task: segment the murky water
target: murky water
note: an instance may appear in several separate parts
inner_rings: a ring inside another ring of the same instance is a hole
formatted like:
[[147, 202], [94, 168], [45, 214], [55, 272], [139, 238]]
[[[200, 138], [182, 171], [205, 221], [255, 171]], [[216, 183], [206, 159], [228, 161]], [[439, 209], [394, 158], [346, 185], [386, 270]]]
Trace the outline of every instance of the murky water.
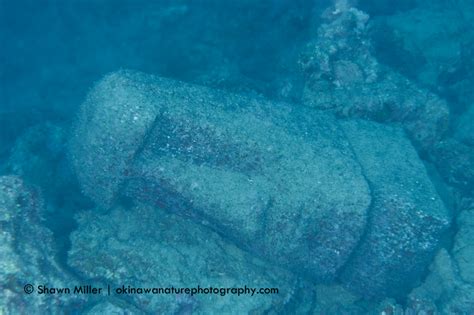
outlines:
[[20, 1], [0, 0], [0, 314], [474, 314], [474, 49], [474, 2], [466, 0], [342, 1], [188, 1]]

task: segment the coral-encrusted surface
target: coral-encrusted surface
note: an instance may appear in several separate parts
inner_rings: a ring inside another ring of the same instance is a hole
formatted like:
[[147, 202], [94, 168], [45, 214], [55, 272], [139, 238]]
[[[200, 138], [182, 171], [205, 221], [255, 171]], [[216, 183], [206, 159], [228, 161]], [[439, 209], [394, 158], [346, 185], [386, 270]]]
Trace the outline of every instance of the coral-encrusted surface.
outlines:
[[[0, 0], [0, 269], [0, 314], [235, 314], [474, 315], [473, 210], [474, 200], [474, 0], [276, 0], [74, 1]], [[173, 286], [279, 286], [281, 293], [255, 297], [115, 294], [111, 295], [37, 294], [38, 285], [70, 288], [74, 285], [156, 287], [164, 283]], [[27, 282], [33, 284], [34, 294], [23, 292]]]
[[[370, 203], [368, 186], [344, 136], [333, 116], [303, 108], [293, 109], [287, 104], [273, 103], [267, 100], [222, 92], [195, 85], [130, 71], [121, 71], [107, 76], [97, 84], [79, 116], [71, 147], [72, 160], [84, 191], [99, 204], [125, 195], [134, 200], [141, 200], [209, 223], [213, 228], [225, 234], [242, 247], [285, 267], [308, 275], [316, 279], [332, 279], [355, 247], [365, 228], [366, 212]], [[133, 116], [125, 115], [129, 120], [120, 121], [125, 108], [147, 106], [146, 119], [154, 124], [147, 129], [141, 122], [143, 115], [137, 113], [137, 119], [133, 122]], [[117, 187], [112, 191], [103, 181]], [[153, 111], [157, 117], [148, 117]]]
[[[74, 163], [83, 188], [94, 189], [93, 198], [109, 199], [109, 189], [100, 185], [96, 178], [106, 179], [112, 174], [117, 189], [115, 199], [122, 195], [189, 217], [222, 233], [240, 247], [272, 262], [318, 281], [333, 280], [343, 265], [348, 267], [342, 278], [349, 288], [369, 297], [401, 296], [421, 277], [438, 247], [442, 234], [449, 225], [450, 218], [413, 146], [401, 129], [361, 120], [339, 121], [329, 114], [304, 108], [292, 109], [288, 105], [221, 92], [194, 85], [129, 71], [123, 71], [109, 75], [94, 88], [80, 115], [71, 148]], [[129, 152], [129, 143], [136, 143], [137, 131], [144, 133], [143, 125], [124, 122], [118, 128], [96, 121], [105, 115], [121, 117], [121, 110], [108, 109], [107, 104], [129, 107], [142, 103], [158, 114], [135, 152]], [[98, 160], [105, 160], [122, 166], [124, 170], [108, 172], [92, 163]], [[108, 146], [102, 145], [110, 136], [115, 140]], [[109, 102], [122, 96], [121, 102]], [[128, 152], [126, 158], [120, 152]], [[370, 220], [366, 225], [367, 212]]]
[[0, 307], [0, 314], [27, 314], [36, 313], [63, 314], [69, 312], [73, 309], [85, 304], [83, 297], [77, 296], [44, 296], [33, 293], [29, 295], [23, 291], [23, 287], [28, 284], [34, 285], [36, 291], [38, 285], [46, 285], [52, 288], [60, 288], [74, 286], [78, 282], [58, 265], [51, 232], [42, 225], [42, 217], [44, 213], [44, 204], [39, 191], [25, 184], [21, 178], [16, 176], [0, 176], [0, 183]]
[[79, 228], [71, 235], [72, 245], [68, 260], [70, 265], [86, 278], [97, 279], [116, 288], [124, 286], [142, 287], [209, 288], [236, 288], [245, 286], [255, 288], [279, 288], [279, 294], [258, 296], [208, 294], [192, 295], [188, 294], [134, 295], [128, 296], [134, 306], [144, 312], [164, 314], [265, 314], [270, 311], [282, 311], [294, 297], [296, 286], [296, 278], [286, 271], [265, 264], [227, 242], [215, 233], [202, 226], [191, 221], [148, 206], [140, 205], [131, 209], [115, 208], [108, 214], [100, 215], [91, 211], [82, 213], [78, 216]]

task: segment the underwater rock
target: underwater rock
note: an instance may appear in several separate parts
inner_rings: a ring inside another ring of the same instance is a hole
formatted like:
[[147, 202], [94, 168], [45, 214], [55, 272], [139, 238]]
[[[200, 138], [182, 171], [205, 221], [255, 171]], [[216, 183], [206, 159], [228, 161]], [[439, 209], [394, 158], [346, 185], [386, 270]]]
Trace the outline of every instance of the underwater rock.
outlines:
[[[452, 254], [457, 263], [460, 277], [464, 281], [473, 285], [474, 287], [474, 209], [463, 210], [458, 216], [457, 221], [458, 230], [455, 238], [455, 242], [452, 250]], [[473, 305], [473, 311], [474, 309], [474, 302]]]
[[61, 208], [63, 214], [65, 208], [70, 209], [85, 203], [85, 199], [80, 193], [77, 181], [66, 157], [68, 136], [65, 126], [53, 124], [49, 122], [45, 122], [29, 128], [20, 136], [16, 140], [6, 165], [6, 173], [20, 176], [25, 182], [36, 186], [41, 189], [42, 194], [52, 208]]
[[474, 105], [471, 105], [467, 111], [467, 112], [462, 115], [457, 125], [455, 133], [455, 138], [469, 146], [474, 147]]
[[[92, 211], [86, 211], [77, 216], [79, 227], [71, 236], [72, 245], [67, 262], [82, 276], [91, 279], [99, 279], [111, 285], [112, 295], [116, 298], [128, 301], [141, 312], [159, 314], [264, 314], [281, 309], [293, 298], [296, 283], [296, 279], [286, 271], [267, 265], [227, 242], [215, 233], [189, 219], [173, 215], [158, 208], [142, 205], [138, 205], [130, 209], [115, 207], [107, 214], [100, 215]], [[259, 294], [258, 297], [249, 295], [217, 294], [133, 294], [123, 295], [116, 293], [115, 289], [123, 286], [139, 288], [198, 288], [241, 288], [245, 286], [253, 288], [278, 288], [278, 294]]]
[[[376, 45], [380, 47], [377, 52], [389, 64], [431, 90], [435, 91], [464, 106], [469, 105], [474, 101], [473, 84], [473, 54], [474, 33], [471, 26], [474, 15], [474, 2], [467, 0], [459, 0], [454, 3], [447, 1], [431, 1], [418, 5], [414, 9], [392, 15], [375, 18], [372, 29], [374, 33], [380, 32], [376, 37]], [[402, 55], [407, 57], [401, 59]], [[413, 62], [402, 62], [409, 60]]]
[[[430, 273], [422, 285], [413, 290], [409, 296], [409, 304], [415, 304], [436, 305], [441, 314], [467, 315], [474, 313], [474, 283], [465, 281], [460, 277], [457, 262], [444, 248], [437, 255], [434, 261], [430, 267]], [[465, 259], [472, 264], [472, 250], [470, 255], [460, 258]]]
[[472, 195], [474, 182], [474, 147], [468, 146], [454, 139], [450, 138], [437, 143], [431, 154], [434, 161], [440, 173], [446, 182], [459, 189], [464, 193], [468, 195]]
[[313, 309], [311, 314], [315, 315], [324, 314], [363, 314], [364, 310], [360, 306], [356, 306], [356, 302], [361, 298], [340, 285], [336, 284], [327, 285], [315, 284], [316, 291], [316, 295]]
[[121, 301], [120, 305], [118, 305], [108, 302], [103, 302], [96, 305], [89, 310], [84, 314], [89, 315], [101, 315], [105, 314], [110, 315], [133, 315], [141, 314], [145, 313], [139, 310], [135, 308], [125, 304]]
[[429, 178], [424, 166], [403, 130], [366, 121], [341, 121], [341, 125], [351, 144], [355, 154], [362, 167], [372, 193], [372, 200], [369, 216], [367, 232], [342, 274], [342, 280], [348, 287], [364, 296], [381, 298], [385, 296], [400, 297], [422, 276], [425, 268], [430, 263], [437, 248], [442, 234], [449, 226], [449, 215]]
[[412, 82], [388, 67], [381, 65], [373, 54], [372, 44], [369, 38], [367, 23], [369, 18], [367, 14], [352, 7], [339, 5], [328, 9], [322, 16], [323, 22], [317, 30], [315, 39], [309, 42], [300, 59], [300, 68], [306, 77], [306, 81], [302, 97], [303, 103], [308, 106], [332, 111], [343, 117], [361, 117], [383, 122], [391, 122], [400, 124], [407, 130], [412, 139], [423, 149], [428, 149], [439, 140], [448, 127], [449, 119], [449, 110], [445, 101], [427, 90], [418, 87]]
[[7, 167], [10, 172], [22, 177], [30, 183], [42, 187], [60, 190], [58, 187], [49, 187], [52, 177], [58, 176], [57, 168], [61, 168], [61, 155], [64, 154], [67, 141], [66, 133], [62, 127], [47, 122], [30, 128], [17, 138], [11, 152]]
[[63, 314], [86, 303], [82, 297], [74, 295], [40, 295], [35, 292], [27, 294], [23, 291], [26, 284], [31, 284], [35, 287], [44, 284], [50, 287], [60, 288], [73, 286], [77, 281], [67, 274], [56, 262], [56, 254], [54, 250], [53, 235], [48, 229], [42, 226], [43, 204], [42, 198], [36, 189], [26, 186], [20, 177], [14, 176], [1, 176], [0, 181], [0, 286], [0, 314]]
[[[437, 248], [439, 237], [449, 224], [449, 216], [435, 190], [417, 153], [401, 129], [362, 120], [340, 121], [321, 111], [216, 91], [206, 88], [129, 71], [120, 71], [107, 76], [93, 89], [80, 114], [71, 147], [72, 161], [85, 192], [95, 190], [90, 196], [104, 208], [125, 199], [142, 202], [189, 218], [218, 232], [239, 246], [271, 262], [318, 281], [333, 280], [340, 269], [349, 262], [342, 278], [347, 287], [368, 297], [380, 298], [387, 294], [399, 295], [408, 290], [422, 274]], [[122, 115], [129, 108], [145, 108], [146, 124], [138, 117], [136, 127], [132, 118], [121, 119], [104, 116]], [[111, 178], [114, 183], [103, 190], [101, 184]], [[365, 225], [368, 211], [371, 225]], [[115, 109], [120, 103], [126, 109]]]
[[135, 82], [124, 75], [116, 74], [98, 83], [80, 108], [79, 118], [72, 134], [69, 153], [83, 192], [98, 204], [104, 207], [110, 206], [123, 179], [123, 176], [135, 154], [139, 149], [148, 131], [152, 126], [159, 110], [142, 92], [143, 82], [139, 76]]
[[468, 209], [461, 212], [457, 218], [458, 233], [456, 233], [454, 244], [452, 251], [452, 256], [455, 261], [459, 275], [458, 289], [453, 298], [444, 309], [452, 311], [470, 313], [474, 313], [474, 209]]
[[465, 315], [474, 313], [474, 245], [473, 247], [474, 235], [473, 231], [474, 225], [474, 211], [471, 204], [461, 205], [462, 210], [457, 217], [457, 225], [458, 229], [454, 239], [454, 243], [450, 253], [445, 249], [440, 250], [430, 268], [430, 273], [422, 285], [416, 288], [410, 293], [408, 301], [411, 304], [416, 304], [435, 305], [441, 314], [454, 314]]
[[104, 208], [120, 195], [147, 202], [207, 224], [231, 238], [240, 246], [282, 266], [308, 274], [317, 279], [331, 279], [348, 258], [365, 228], [366, 212], [370, 202], [370, 191], [344, 135], [333, 117], [313, 110], [225, 93], [153, 76], [130, 72], [117, 72], [106, 77], [92, 91], [82, 109], [71, 145], [72, 160], [84, 191]]

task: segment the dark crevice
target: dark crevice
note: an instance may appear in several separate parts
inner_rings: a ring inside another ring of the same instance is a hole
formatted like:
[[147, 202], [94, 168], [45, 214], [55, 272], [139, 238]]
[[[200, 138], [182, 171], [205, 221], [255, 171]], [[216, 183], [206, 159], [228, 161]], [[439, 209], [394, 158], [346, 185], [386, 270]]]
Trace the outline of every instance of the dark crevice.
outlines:
[[344, 129], [337, 120], [338, 127], [344, 135], [346, 140], [349, 145], [349, 148], [355, 160], [358, 164], [360, 168], [360, 173], [363, 178], [367, 184], [369, 189], [370, 199], [370, 203], [367, 209], [366, 216], [366, 224], [357, 244], [347, 259], [343, 267], [339, 270], [339, 274], [338, 278], [344, 273], [346, 268], [354, 259], [354, 257], [358, 254], [359, 250], [363, 244], [365, 239], [366, 239], [372, 225], [372, 219], [374, 203], [375, 197], [373, 188], [371, 182], [367, 176], [363, 167], [359, 160], [359, 159], [348, 136]]

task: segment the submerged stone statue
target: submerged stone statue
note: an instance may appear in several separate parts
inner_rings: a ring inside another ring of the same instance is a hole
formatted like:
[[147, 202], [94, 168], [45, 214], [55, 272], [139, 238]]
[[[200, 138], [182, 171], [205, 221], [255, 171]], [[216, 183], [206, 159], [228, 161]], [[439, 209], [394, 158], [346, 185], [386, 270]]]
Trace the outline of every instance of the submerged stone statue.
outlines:
[[381, 294], [396, 295], [409, 288], [422, 273], [437, 247], [440, 236], [449, 223], [448, 215], [414, 149], [401, 130], [367, 122], [337, 120], [332, 116], [316, 110], [232, 94], [130, 71], [120, 71], [107, 76], [96, 85], [81, 108], [70, 144], [71, 160], [84, 192], [103, 208], [108, 208], [124, 197], [153, 205], [192, 219], [215, 230], [239, 246], [271, 262], [318, 281], [334, 280], [337, 276], [350, 288], [371, 297]]

